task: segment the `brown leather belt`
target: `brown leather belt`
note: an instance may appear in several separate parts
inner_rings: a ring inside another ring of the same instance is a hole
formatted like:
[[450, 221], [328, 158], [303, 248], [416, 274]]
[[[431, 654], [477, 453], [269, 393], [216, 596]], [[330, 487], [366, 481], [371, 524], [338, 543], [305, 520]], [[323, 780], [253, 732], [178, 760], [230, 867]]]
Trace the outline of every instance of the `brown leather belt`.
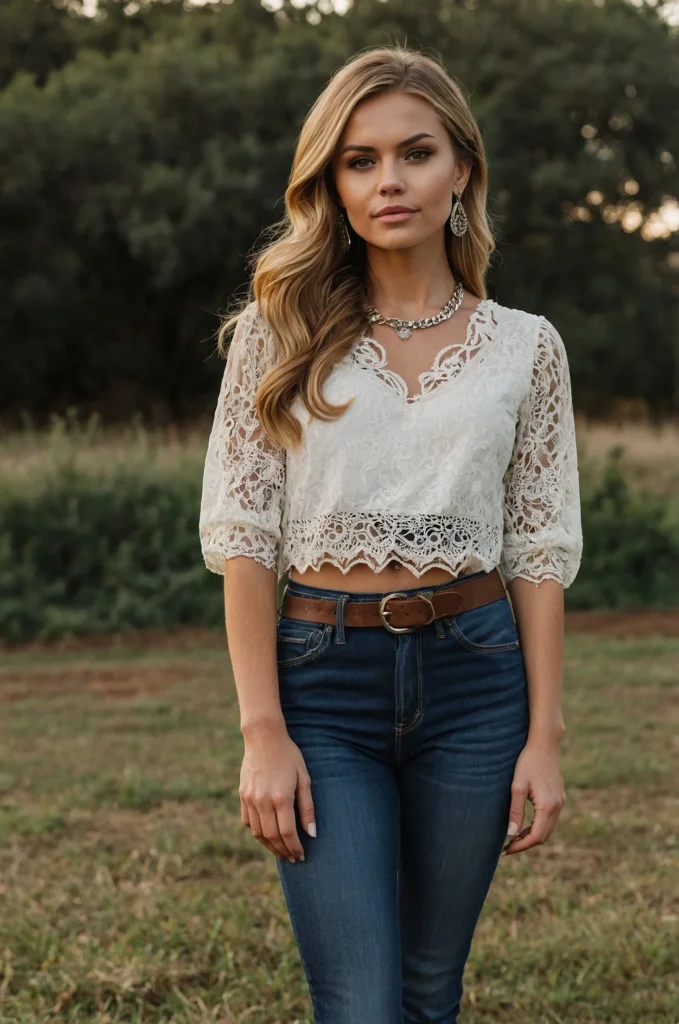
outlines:
[[[481, 606], [506, 595], [506, 587], [498, 569], [494, 568], [487, 574], [465, 581], [452, 581], [449, 589], [440, 590], [428, 597], [421, 593], [408, 597], [402, 592], [387, 593], [381, 600], [365, 601], [347, 601], [344, 606], [344, 625], [372, 627], [383, 625], [393, 633], [410, 632], [427, 625], [441, 617], [452, 615]], [[337, 599], [301, 596], [290, 593], [286, 587], [281, 607], [281, 615], [327, 624], [336, 624]]]

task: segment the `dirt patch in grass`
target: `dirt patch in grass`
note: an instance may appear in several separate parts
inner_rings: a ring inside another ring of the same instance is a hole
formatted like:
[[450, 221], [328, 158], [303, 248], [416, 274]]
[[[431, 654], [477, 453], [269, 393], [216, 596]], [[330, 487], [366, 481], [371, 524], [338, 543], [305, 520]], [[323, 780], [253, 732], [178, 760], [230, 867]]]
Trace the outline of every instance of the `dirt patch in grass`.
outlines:
[[161, 630], [134, 630], [105, 634], [91, 634], [75, 637], [69, 637], [45, 641], [34, 641], [18, 644], [12, 644], [0, 639], [0, 650], [19, 653], [61, 652], [108, 651], [120, 649], [124, 651], [135, 650], [190, 650], [210, 648], [226, 649], [226, 636], [224, 630], [210, 630], [199, 627], [184, 627], [179, 629]]
[[[185, 651], [208, 648], [227, 650], [227, 640], [224, 630], [209, 630], [198, 627], [187, 627], [182, 629], [125, 631], [118, 633], [67, 638], [18, 644], [10, 644], [0, 639], [0, 651], [21, 653], [107, 651], [152, 650]], [[565, 633], [584, 632], [623, 638], [638, 636], [650, 636], [679, 637], [679, 608], [664, 610], [603, 611], [568, 611], [565, 616]]]
[[565, 632], [585, 632], [621, 638], [649, 636], [679, 637], [679, 609], [673, 610], [612, 611], [568, 611], [565, 616]]
[[159, 666], [122, 665], [86, 667], [71, 666], [57, 669], [42, 669], [34, 668], [6, 671], [0, 674], [0, 702], [15, 701], [37, 696], [42, 697], [56, 697], [66, 694], [81, 693], [94, 694], [106, 698], [127, 698], [142, 694], [152, 694], [164, 691], [174, 685], [194, 680], [206, 668], [201, 662], [186, 662]]

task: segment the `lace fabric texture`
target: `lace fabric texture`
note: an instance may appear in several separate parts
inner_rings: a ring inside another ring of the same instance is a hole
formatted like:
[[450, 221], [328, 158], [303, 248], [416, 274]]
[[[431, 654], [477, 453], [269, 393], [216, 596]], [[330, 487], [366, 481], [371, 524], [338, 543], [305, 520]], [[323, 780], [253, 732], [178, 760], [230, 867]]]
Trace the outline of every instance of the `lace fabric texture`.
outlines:
[[446, 346], [437, 354], [432, 367], [419, 375], [420, 392], [409, 396], [407, 385], [401, 376], [388, 368], [386, 350], [376, 339], [366, 336], [360, 338], [352, 353], [355, 363], [373, 372], [404, 401], [411, 404], [422, 400], [439, 386], [460, 372], [463, 366], [482, 351], [487, 332], [481, 328], [489, 322], [482, 319], [493, 303], [487, 299], [481, 301], [472, 315], [464, 344], [460, 345], [456, 343]]
[[298, 395], [290, 408], [303, 425], [303, 446], [286, 452], [265, 434], [256, 416], [255, 395], [265, 371], [276, 362], [275, 340], [253, 301], [241, 315], [228, 352], [205, 461], [199, 532], [205, 565], [213, 572], [225, 573], [224, 559], [245, 554], [276, 572], [278, 580], [294, 565], [300, 571], [329, 561], [344, 573], [360, 562], [378, 571], [395, 559], [419, 577], [433, 566], [455, 572], [500, 569], [506, 582], [518, 576], [536, 583], [549, 577], [569, 587], [579, 569], [582, 545], [576, 442], [567, 354], [558, 330], [544, 317], [505, 307], [487, 298], [473, 310], [464, 344], [445, 347], [419, 379], [420, 391], [410, 396], [405, 381], [387, 367], [385, 348], [372, 338], [358, 338], [349, 355], [337, 363], [323, 385], [325, 396], [333, 404], [355, 399], [340, 419], [326, 422], [311, 418]]

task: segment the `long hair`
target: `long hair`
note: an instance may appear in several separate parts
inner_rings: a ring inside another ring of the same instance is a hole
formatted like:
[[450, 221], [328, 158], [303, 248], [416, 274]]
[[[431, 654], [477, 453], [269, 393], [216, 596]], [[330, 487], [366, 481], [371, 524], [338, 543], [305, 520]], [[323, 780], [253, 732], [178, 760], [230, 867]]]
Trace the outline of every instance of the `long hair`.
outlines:
[[486, 299], [485, 274], [495, 245], [486, 209], [488, 172], [485, 150], [479, 129], [461, 90], [437, 59], [395, 44], [362, 51], [336, 71], [307, 114], [298, 139], [285, 196], [285, 216], [269, 231], [273, 238], [256, 256], [247, 296], [238, 309], [224, 319], [218, 331], [219, 353], [226, 355], [228, 338], [244, 309], [252, 300], [275, 338], [276, 362], [262, 377], [256, 396], [256, 411], [263, 428], [272, 441], [286, 448], [300, 446], [302, 436], [301, 424], [288, 408], [297, 394], [310, 415], [328, 421], [343, 415], [353, 399], [343, 405], [332, 405], [323, 399], [320, 388], [335, 364], [348, 354], [366, 324], [366, 243], [348, 226], [352, 242], [348, 254], [341, 249], [339, 230], [340, 211], [330, 165], [344, 127], [357, 104], [366, 98], [398, 89], [428, 99], [448, 131], [456, 158], [470, 161], [471, 171], [463, 197], [469, 227], [462, 237], [455, 236], [446, 223], [446, 250], [452, 271], [466, 289], [481, 299]]

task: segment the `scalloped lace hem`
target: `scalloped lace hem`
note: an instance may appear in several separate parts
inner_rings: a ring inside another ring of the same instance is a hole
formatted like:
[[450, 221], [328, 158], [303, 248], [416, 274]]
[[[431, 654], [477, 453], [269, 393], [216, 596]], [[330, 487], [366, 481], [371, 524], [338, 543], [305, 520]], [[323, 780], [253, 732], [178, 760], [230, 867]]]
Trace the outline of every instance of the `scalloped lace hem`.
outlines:
[[318, 570], [322, 564], [330, 564], [339, 569], [343, 575], [347, 575], [351, 569], [360, 564], [366, 565], [375, 572], [381, 572], [389, 563], [396, 562], [408, 569], [416, 578], [420, 578], [431, 569], [438, 568], [451, 572], [454, 576], [482, 571], [488, 572], [497, 566], [506, 584], [515, 579], [523, 579], [537, 586], [545, 580], [553, 580], [566, 588], [572, 581], [557, 570], [544, 567], [531, 571], [526, 568], [510, 571], [505, 564], [488, 562], [477, 556], [466, 555], [464, 559], [457, 560], [438, 558], [417, 564], [393, 552], [381, 558], [370, 558], [360, 554], [340, 560], [335, 557], [322, 555], [307, 559], [290, 556], [283, 562], [277, 563], [269, 551], [242, 545], [240, 547], [204, 551], [204, 561], [207, 569], [216, 574], [224, 575], [224, 559], [243, 555], [254, 559], [266, 568], [274, 570], [279, 581], [293, 568], [301, 573], [310, 568]]
[[556, 570], [544, 570], [532, 573], [527, 570], [517, 571], [512, 574], [506, 568], [502, 571], [506, 583], [516, 579], [522, 579], [532, 583], [537, 586], [546, 580], [551, 579], [565, 587], [569, 585], [569, 581], [564, 582], [564, 577]]
[[433, 568], [439, 568], [451, 572], [455, 575], [492, 570], [495, 566], [468, 554], [462, 559], [455, 560], [440, 557], [416, 564], [394, 551], [381, 557], [368, 557], [360, 553], [341, 560], [335, 556], [321, 555], [311, 558], [296, 558], [291, 555], [279, 569], [281, 575], [294, 568], [300, 573], [310, 568], [317, 569], [326, 562], [337, 568], [345, 575], [356, 565], [365, 564], [374, 572], [380, 572], [392, 562], [397, 562], [419, 578]]

